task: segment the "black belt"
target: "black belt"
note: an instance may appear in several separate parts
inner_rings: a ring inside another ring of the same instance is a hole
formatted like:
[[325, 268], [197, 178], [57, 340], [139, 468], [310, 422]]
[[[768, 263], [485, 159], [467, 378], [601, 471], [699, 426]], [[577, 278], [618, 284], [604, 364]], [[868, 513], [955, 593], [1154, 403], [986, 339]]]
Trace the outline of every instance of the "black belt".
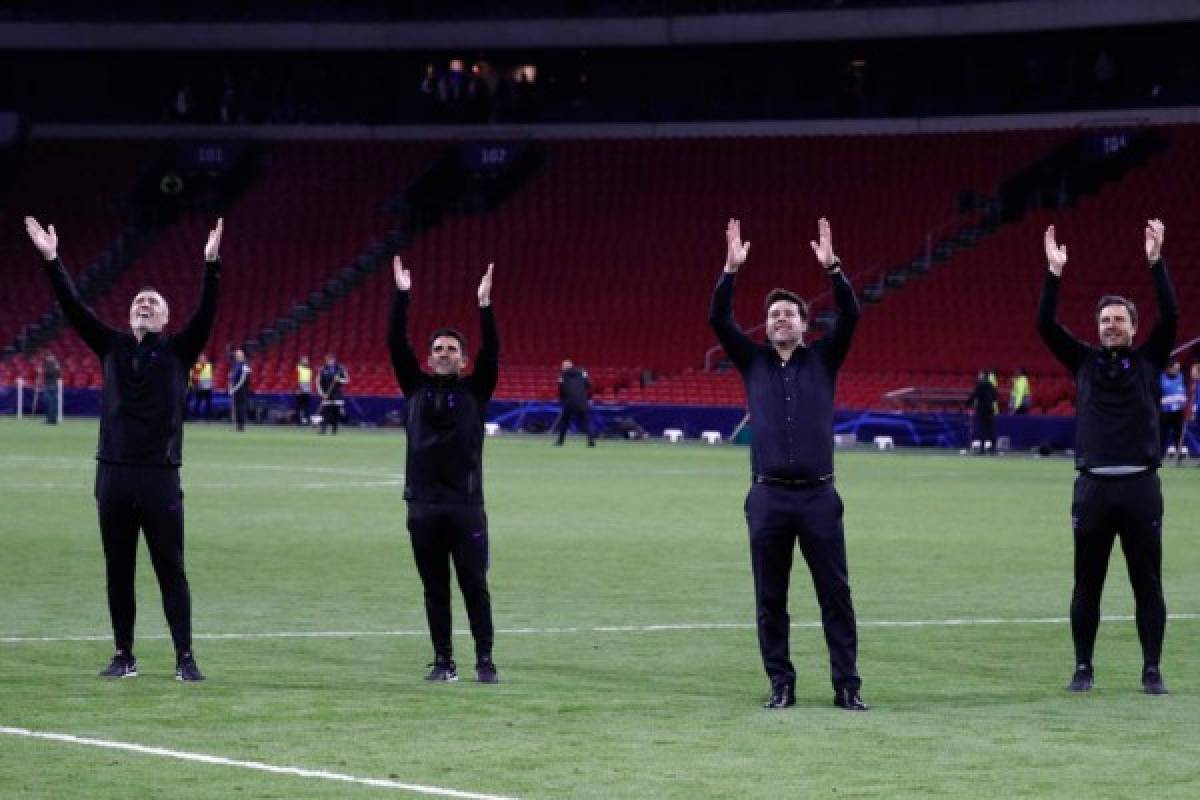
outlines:
[[812, 488], [833, 484], [834, 475], [831, 473], [814, 479], [799, 479], [795, 480], [778, 478], [757, 474], [753, 475], [753, 482], [767, 485], [793, 489]]

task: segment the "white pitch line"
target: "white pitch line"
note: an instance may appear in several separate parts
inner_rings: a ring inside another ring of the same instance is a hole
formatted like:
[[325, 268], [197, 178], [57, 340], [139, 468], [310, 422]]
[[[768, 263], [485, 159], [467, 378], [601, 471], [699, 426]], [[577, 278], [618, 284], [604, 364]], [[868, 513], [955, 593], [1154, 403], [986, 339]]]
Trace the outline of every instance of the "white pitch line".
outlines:
[[[297, 483], [289, 483], [281, 488], [292, 490], [314, 490], [395, 487], [404, 485], [403, 479], [389, 480], [381, 480], [370, 481], [319, 482]], [[215, 491], [248, 490], [257, 491], [263, 488], [264, 484], [188, 482], [184, 485], [187, 490], [206, 490]], [[81, 489], [81, 483], [32, 482], [5, 483], [5, 488], [16, 490], [50, 490], [55, 491]]]
[[[677, 623], [669, 624], [540, 627], [497, 629], [495, 633], [507, 635], [528, 634], [542, 635], [592, 633], [645, 633], [678, 631], [745, 630], [756, 628], [753, 623]], [[368, 631], [296, 631], [221, 633], [194, 633], [193, 638], [199, 640], [223, 640], [357, 638], [424, 636], [428, 633], [424, 628]], [[1028, 617], [1024, 618], [959, 618], [934, 620], [869, 620], [857, 622], [860, 628], [960, 627], [994, 625], [1066, 624], [1070, 617]], [[56, 636], [0, 635], [0, 643], [38, 643], [107, 641], [112, 638], [108, 633]], [[1200, 620], [1200, 613], [1173, 613], [1168, 616], [1171, 621]], [[793, 629], [814, 629], [823, 626], [819, 620], [791, 623]], [[1136, 620], [1133, 615], [1105, 615], [1102, 620], [1108, 622], [1127, 622]], [[147, 634], [137, 638], [148, 640], [169, 640], [168, 634]], [[469, 629], [454, 630], [456, 636], [470, 635]]]
[[[298, 472], [320, 474], [338, 474], [356, 476], [376, 476], [381, 471], [356, 468], [302, 465], [293, 464], [233, 463], [199, 462], [195, 463], [198, 468], [209, 468], [222, 470], [271, 471], [294, 473]], [[97, 463], [94, 458], [17, 455], [0, 455], [0, 466], [6, 466], [10, 464], [42, 464], [54, 466], [94, 467]], [[403, 474], [389, 472], [385, 474]]]
[[0, 734], [64, 743], [75, 744], [163, 757], [184, 761], [239, 768], [271, 773], [407, 791], [414, 793], [441, 797], [462, 798], [468, 800], [515, 800], [514, 798], [382, 779], [363, 778], [342, 773], [288, 766], [281, 766], [263, 763], [122, 742], [84, 737], [60, 733], [34, 731], [22, 728], [0, 726]]

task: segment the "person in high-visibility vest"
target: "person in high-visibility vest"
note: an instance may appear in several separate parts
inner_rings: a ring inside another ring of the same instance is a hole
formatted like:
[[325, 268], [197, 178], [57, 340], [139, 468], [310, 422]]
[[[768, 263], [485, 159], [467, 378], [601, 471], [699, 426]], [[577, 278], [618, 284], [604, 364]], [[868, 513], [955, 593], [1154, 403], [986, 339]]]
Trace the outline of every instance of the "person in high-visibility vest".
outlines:
[[301, 356], [296, 367], [296, 400], [297, 424], [306, 426], [309, 422], [309, 409], [312, 391], [313, 372], [307, 356]]
[[195, 401], [192, 416], [207, 419], [211, 418], [213, 389], [213, 368], [205, 353], [201, 352], [192, 371], [192, 378], [195, 391]]
[[1013, 377], [1010, 392], [1010, 414], [1019, 415], [1027, 414], [1031, 408], [1032, 402], [1030, 383], [1025, 369], [1018, 368]]

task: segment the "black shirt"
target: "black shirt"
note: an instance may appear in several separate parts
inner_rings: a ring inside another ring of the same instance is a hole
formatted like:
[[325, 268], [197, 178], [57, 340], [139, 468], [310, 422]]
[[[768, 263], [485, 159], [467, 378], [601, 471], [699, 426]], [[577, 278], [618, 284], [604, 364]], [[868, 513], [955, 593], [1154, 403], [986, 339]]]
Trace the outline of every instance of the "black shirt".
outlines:
[[100, 321], [91, 309], [82, 303], [60, 260], [45, 262], [52, 287], [64, 314], [86, 344], [101, 359], [103, 383], [97, 460], [107, 463], [139, 465], [180, 466], [183, 431], [182, 425], [189, 373], [208, 338], [215, 317], [220, 262], [206, 262], [201, 298], [197, 309], [182, 331], [173, 335], [146, 333], [140, 342], [131, 332], [117, 330]]
[[1177, 300], [1164, 263], [1161, 259], [1150, 268], [1159, 307], [1159, 317], [1146, 342], [1138, 348], [1112, 348], [1091, 346], [1077, 339], [1056, 320], [1056, 309], [1060, 279], [1047, 271], [1038, 311], [1038, 331], [1054, 355], [1073, 374], [1077, 391], [1077, 420], [1075, 438], [1075, 465], [1080, 470], [1112, 466], [1137, 466], [1156, 467], [1160, 466], [1159, 416], [1160, 374], [1168, 362], [1175, 338], [1178, 314]]
[[490, 306], [480, 308], [482, 339], [472, 375], [431, 375], [421, 370], [407, 333], [408, 291], [395, 291], [389, 323], [388, 343], [393, 369], [406, 400], [407, 440], [405, 483], [405, 500], [433, 503], [483, 503], [482, 452], [487, 406], [497, 384], [499, 343], [494, 314]]
[[832, 334], [813, 344], [799, 346], [785, 363], [772, 345], [755, 343], [740, 330], [733, 317], [732, 305], [734, 274], [724, 273], [714, 292], [709, 321], [730, 359], [743, 377], [753, 431], [751, 450], [752, 469], [754, 474], [782, 480], [816, 480], [833, 474], [833, 418], [836, 375], [848, 352], [852, 336], [860, 314], [859, 305], [848, 279], [839, 271], [832, 277], [833, 291], [840, 313]]
[[575, 366], [561, 371], [559, 382], [559, 397], [562, 404], [574, 407], [587, 408], [591, 385], [590, 380], [586, 371]]

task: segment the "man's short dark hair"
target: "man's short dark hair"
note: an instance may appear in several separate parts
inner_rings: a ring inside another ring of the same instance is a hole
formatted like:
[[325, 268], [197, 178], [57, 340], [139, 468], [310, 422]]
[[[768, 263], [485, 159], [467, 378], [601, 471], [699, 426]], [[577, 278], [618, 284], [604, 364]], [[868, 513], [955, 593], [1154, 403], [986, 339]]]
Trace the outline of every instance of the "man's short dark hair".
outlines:
[[442, 327], [433, 331], [429, 338], [429, 346], [431, 350], [435, 341], [441, 337], [450, 337], [454, 338], [459, 342], [460, 350], [465, 356], [467, 349], [467, 341], [465, 336], [458, 329], [450, 327]]
[[144, 286], [135, 293], [135, 297], [143, 293], [149, 292], [157, 294], [161, 297], [161, 293], [156, 288], [149, 286]]
[[1115, 295], [1104, 295], [1097, 303], [1095, 310], [1097, 322], [1103, 309], [1110, 306], [1121, 306], [1125, 307], [1129, 314], [1132, 325], [1136, 327], [1138, 319], [1136, 307], [1132, 301], [1124, 297]]
[[807, 321], [809, 314], [808, 304], [798, 295], [792, 291], [780, 288], [775, 288], [769, 292], [766, 298], [764, 306], [764, 311], [769, 313], [771, 306], [776, 302], [781, 301], [785, 301], [793, 303], [798, 307], [800, 316]]

